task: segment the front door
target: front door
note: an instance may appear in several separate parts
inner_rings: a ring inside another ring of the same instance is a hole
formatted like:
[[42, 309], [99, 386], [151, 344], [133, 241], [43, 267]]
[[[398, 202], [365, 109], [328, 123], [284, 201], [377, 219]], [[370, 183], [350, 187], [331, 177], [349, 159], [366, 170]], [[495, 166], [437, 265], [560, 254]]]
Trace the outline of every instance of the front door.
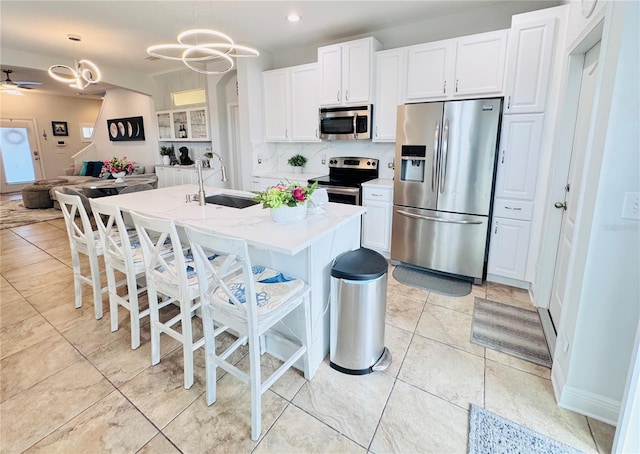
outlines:
[[20, 192], [25, 186], [43, 178], [43, 175], [34, 124], [33, 120], [0, 119], [0, 193]]
[[569, 258], [571, 254], [572, 242], [576, 221], [577, 208], [580, 197], [579, 190], [581, 183], [590, 124], [600, 47], [600, 41], [585, 54], [574, 138], [571, 155], [571, 161], [564, 201], [557, 201], [555, 206], [564, 211], [560, 236], [549, 311], [556, 330], [559, 324], [567, 277]]

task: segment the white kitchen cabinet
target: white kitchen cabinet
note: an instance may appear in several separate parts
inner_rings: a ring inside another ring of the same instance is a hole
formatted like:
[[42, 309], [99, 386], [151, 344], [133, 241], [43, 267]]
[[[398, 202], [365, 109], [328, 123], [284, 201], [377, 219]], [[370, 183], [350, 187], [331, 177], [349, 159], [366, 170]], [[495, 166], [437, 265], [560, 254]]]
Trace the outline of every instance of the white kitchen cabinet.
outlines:
[[544, 112], [551, 70], [555, 39], [556, 17], [549, 17], [544, 19], [516, 22], [515, 17], [511, 29], [507, 57], [507, 70], [505, 86], [505, 104], [504, 113], [509, 114], [514, 114]]
[[372, 37], [366, 38], [318, 48], [318, 62], [320, 85], [320, 106], [331, 106], [368, 104], [372, 102], [374, 82], [373, 72], [374, 52], [381, 49], [381, 44]]
[[444, 99], [452, 93], [452, 83], [455, 59], [455, 39], [450, 39], [408, 47], [407, 55], [406, 94], [405, 98], [407, 102], [413, 102], [440, 99]]
[[461, 37], [456, 40], [456, 54], [454, 96], [460, 98], [479, 95], [498, 95], [503, 93], [506, 56], [508, 34], [508, 30], [491, 32]]
[[[158, 188], [169, 187], [186, 184], [197, 184], [198, 177], [195, 166], [172, 166], [156, 165], [155, 172], [158, 177]], [[207, 181], [211, 182], [212, 180], [208, 178], [214, 174], [217, 170], [205, 168], [203, 170], [203, 177], [205, 180], [205, 185], [207, 185]]]
[[374, 128], [372, 140], [375, 142], [395, 142], [396, 136], [396, 126], [397, 106], [403, 103], [403, 85], [405, 69], [405, 63], [406, 49], [395, 49], [387, 51], [380, 51], [375, 54], [376, 62], [376, 82], [374, 114], [373, 116], [374, 124]]
[[196, 108], [164, 111], [156, 112], [157, 125], [158, 129], [158, 141], [184, 142], [210, 141], [208, 120], [206, 107], [200, 108]]
[[287, 68], [277, 70], [263, 72], [264, 115], [265, 123], [265, 140], [270, 142], [275, 141], [289, 141], [290, 110], [289, 106], [291, 97], [290, 92], [290, 85], [289, 81], [290, 73]]
[[265, 140], [269, 142], [318, 142], [318, 113], [317, 66], [316, 63], [263, 72], [264, 115], [265, 121]]
[[525, 279], [526, 266], [529, 244], [531, 223], [527, 221], [494, 217], [493, 222], [490, 241], [490, 248], [488, 260], [487, 273], [521, 281]]
[[535, 196], [538, 165], [544, 118], [544, 114], [528, 114], [524, 115], [503, 115], [496, 181], [495, 197], [497, 198], [533, 201]]
[[363, 183], [363, 206], [366, 206], [367, 210], [363, 217], [362, 228], [362, 237], [361, 246], [375, 250], [387, 258], [390, 258], [392, 217], [393, 209], [393, 189], [391, 185], [387, 186]]

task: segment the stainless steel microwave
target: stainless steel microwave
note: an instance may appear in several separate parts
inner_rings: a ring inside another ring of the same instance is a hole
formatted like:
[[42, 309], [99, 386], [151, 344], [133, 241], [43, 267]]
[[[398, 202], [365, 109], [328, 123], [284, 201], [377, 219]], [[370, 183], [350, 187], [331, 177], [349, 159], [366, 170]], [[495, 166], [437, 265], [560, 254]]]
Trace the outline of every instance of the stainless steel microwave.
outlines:
[[333, 108], [320, 108], [319, 121], [320, 138], [327, 140], [362, 140], [371, 138], [372, 120], [373, 105], [367, 105], [365, 106], [337, 107]]

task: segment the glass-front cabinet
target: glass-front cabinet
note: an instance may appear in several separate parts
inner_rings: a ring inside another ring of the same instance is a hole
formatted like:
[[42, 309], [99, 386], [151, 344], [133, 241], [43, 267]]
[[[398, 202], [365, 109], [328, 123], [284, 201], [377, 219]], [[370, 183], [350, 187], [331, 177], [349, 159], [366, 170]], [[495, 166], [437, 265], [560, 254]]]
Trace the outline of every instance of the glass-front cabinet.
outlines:
[[197, 108], [157, 112], [158, 138], [161, 141], [209, 141], [209, 130], [206, 107]]

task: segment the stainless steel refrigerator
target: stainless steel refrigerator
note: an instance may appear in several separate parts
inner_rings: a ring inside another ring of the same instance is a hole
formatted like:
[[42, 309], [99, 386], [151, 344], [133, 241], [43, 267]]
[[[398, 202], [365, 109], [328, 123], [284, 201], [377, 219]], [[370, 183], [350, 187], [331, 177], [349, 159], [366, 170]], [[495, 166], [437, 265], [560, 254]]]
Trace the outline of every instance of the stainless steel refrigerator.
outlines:
[[486, 99], [413, 104], [398, 106], [396, 138], [394, 182], [394, 205], [392, 231], [391, 260], [444, 273], [472, 278], [478, 284], [485, 278], [489, 226], [502, 104], [502, 98]]

